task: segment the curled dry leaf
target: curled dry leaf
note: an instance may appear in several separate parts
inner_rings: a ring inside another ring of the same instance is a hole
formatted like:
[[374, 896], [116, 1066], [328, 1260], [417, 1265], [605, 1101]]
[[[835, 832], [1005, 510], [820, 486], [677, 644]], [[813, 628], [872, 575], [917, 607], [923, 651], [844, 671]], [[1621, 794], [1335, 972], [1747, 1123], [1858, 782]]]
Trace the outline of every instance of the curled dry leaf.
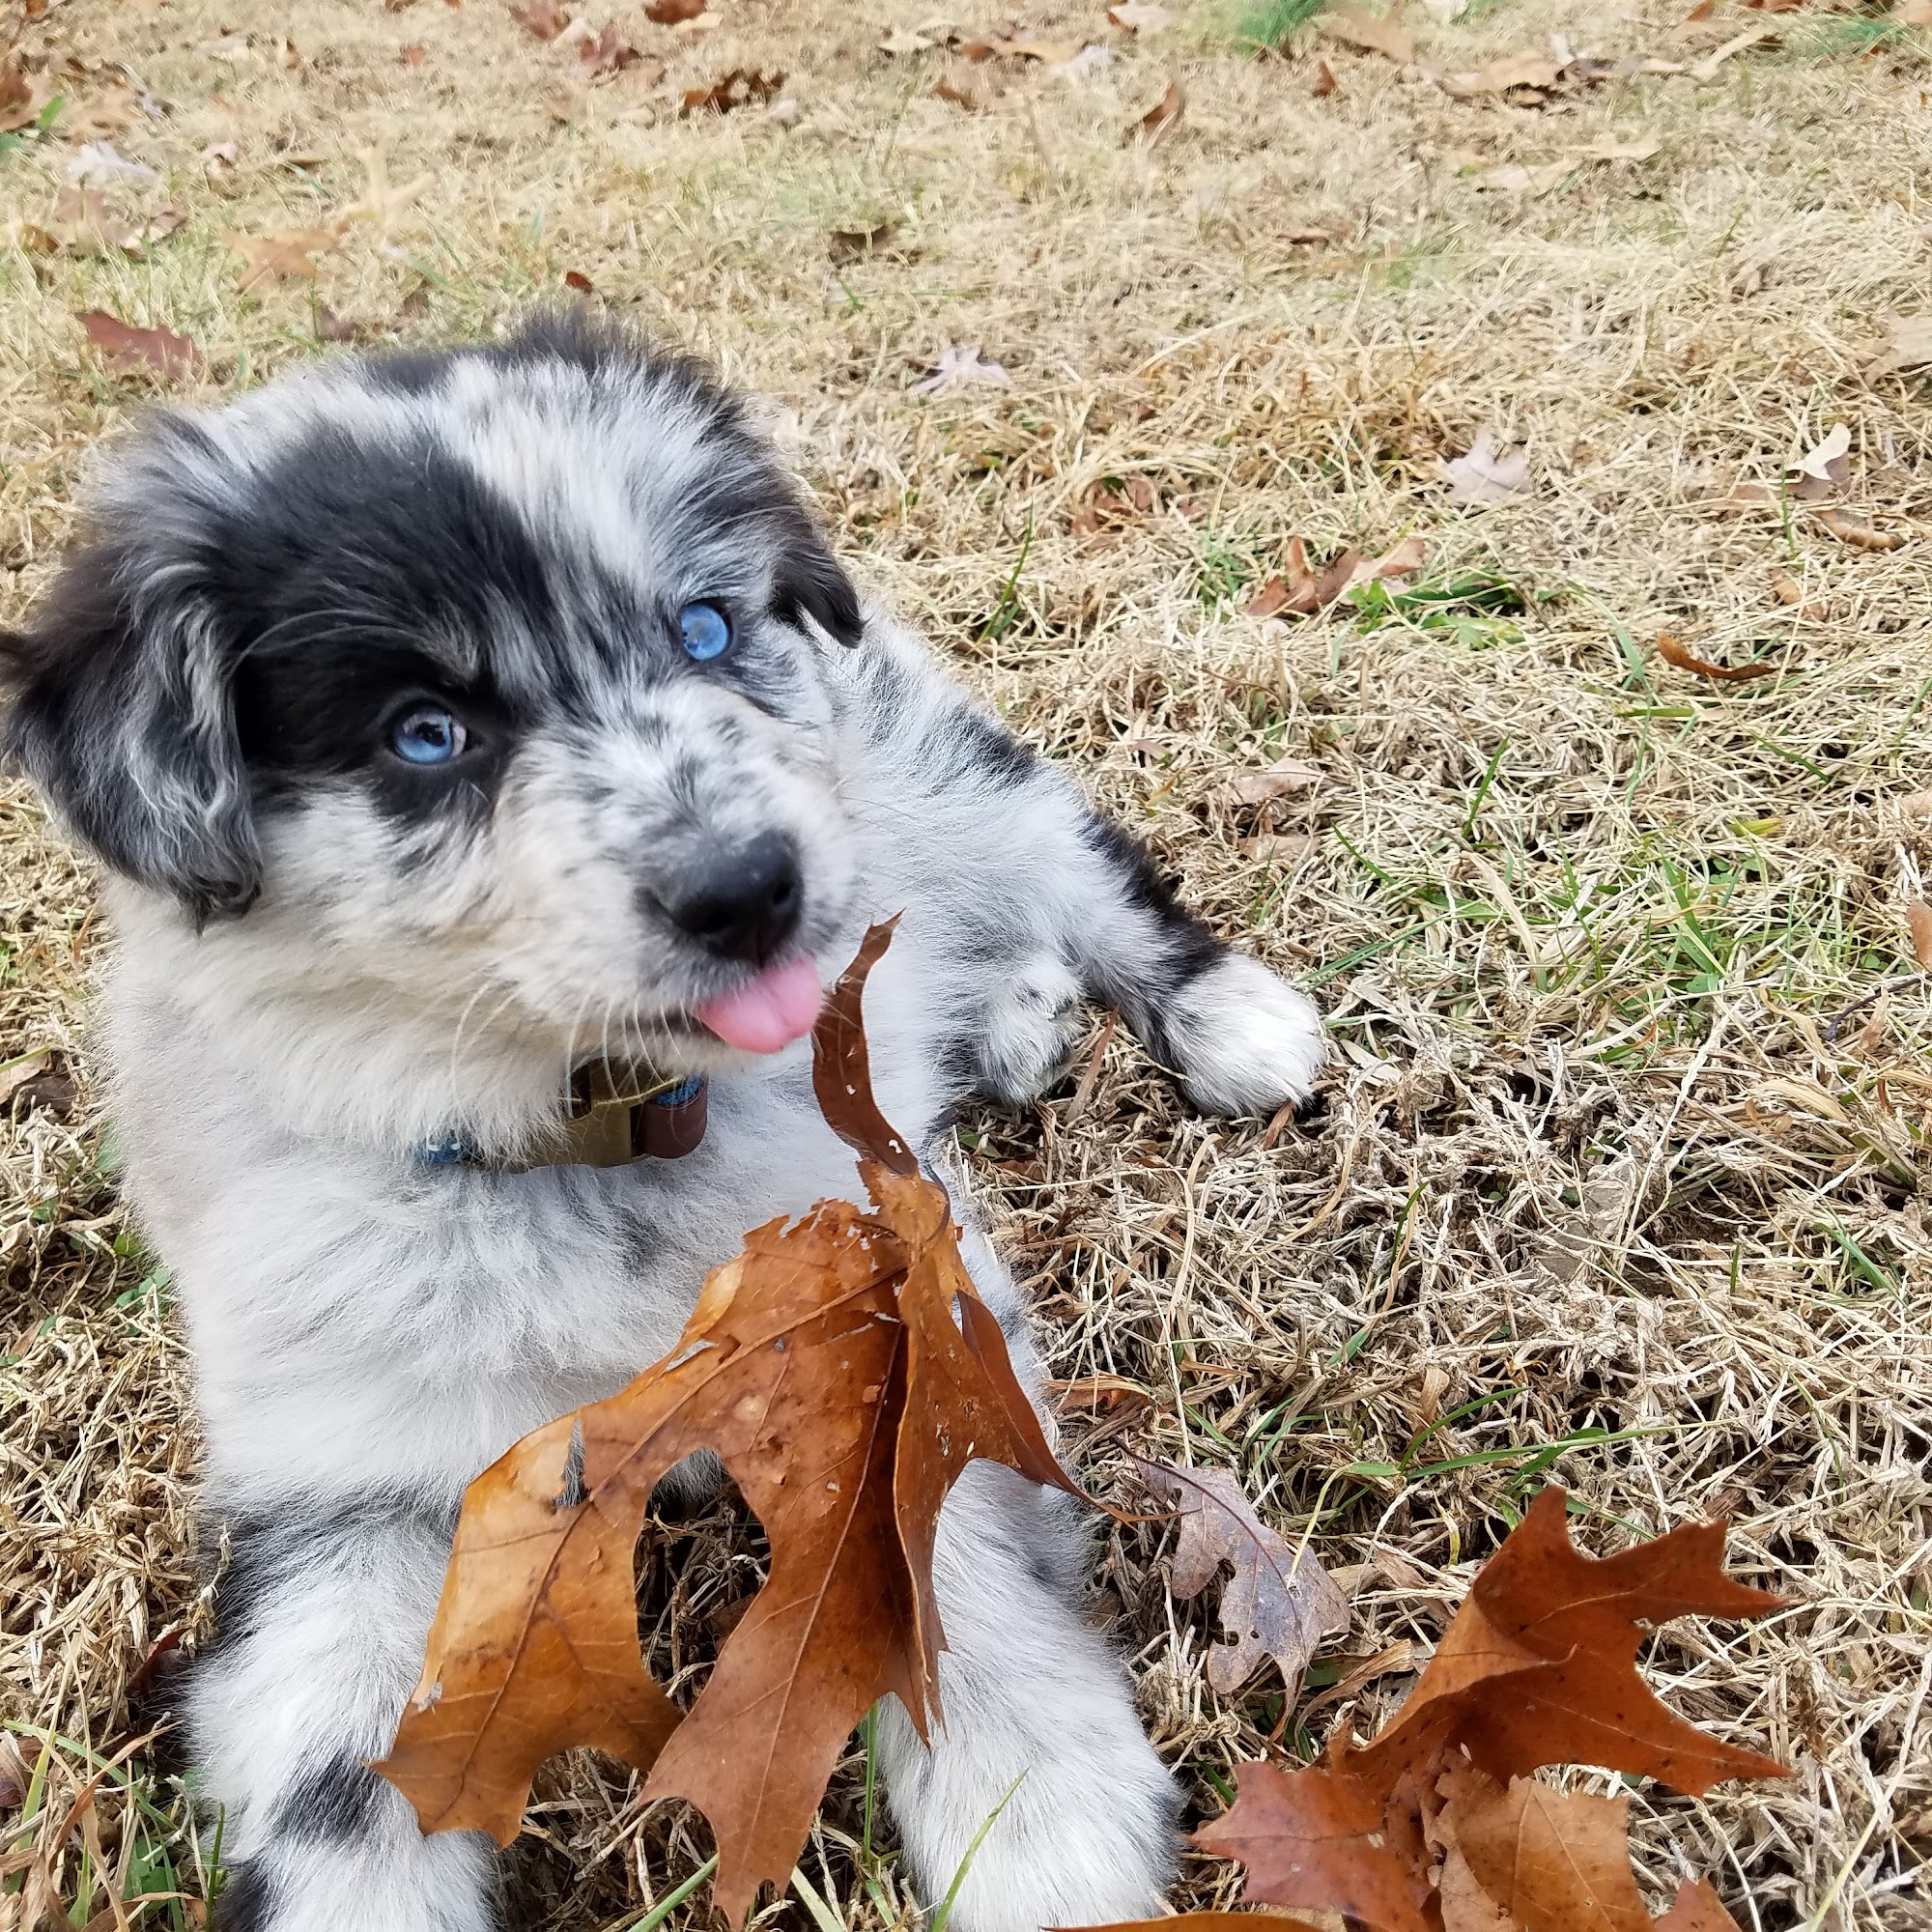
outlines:
[[1920, 967], [1932, 973], [1932, 905], [1922, 899], [1909, 904], [1907, 915], [1915, 954]]
[[1397, 9], [1381, 16], [1350, 7], [1333, 7], [1317, 16], [1316, 24], [1322, 33], [1360, 49], [1380, 54], [1405, 66], [1414, 60], [1414, 37], [1398, 23]]
[[1440, 471], [1450, 485], [1450, 500], [1469, 505], [1490, 506], [1533, 494], [1526, 452], [1520, 448], [1498, 450], [1492, 430], [1482, 428], [1466, 455], [1441, 461]]
[[1793, 458], [1787, 465], [1791, 496], [1799, 500], [1815, 501], [1828, 497], [1849, 486], [1851, 432], [1847, 424], [1841, 423], [1833, 427], [1816, 445]]
[[192, 377], [200, 366], [200, 354], [191, 340], [161, 327], [137, 328], [102, 311], [95, 310], [77, 314], [88, 340], [111, 369], [126, 370], [144, 368], [171, 377]]
[[570, 25], [572, 16], [567, 9], [557, 4], [555, 0], [522, 0], [522, 4], [514, 4], [509, 7], [510, 16], [537, 39], [548, 42], [554, 40]]
[[[865, 228], [833, 230], [828, 239], [828, 258], [836, 266], [884, 253], [899, 233], [900, 223], [896, 218], [887, 217]], [[893, 250], [895, 255], [904, 251]]]
[[1180, 1526], [1170, 1580], [1173, 1595], [1184, 1601], [1200, 1595], [1217, 1576], [1223, 1561], [1234, 1567], [1220, 1598], [1220, 1623], [1230, 1641], [1214, 1645], [1208, 1653], [1208, 1681], [1219, 1694], [1233, 1695], [1269, 1657], [1275, 1659], [1292, 1698], [1323, 1635], [1347, 1629], [1348, 1601], [1307, 1549], [1295, 1550], [1257, 1517], [1232, 1471], [1208, 1468], [1177, 1468], [1134, 1458], [1135, 1463], [1151, 1492], [1180, 1512]]
[[1132, 145], [1138, 142], [1151, 145], [1164, 137], [1181, 120], [1185, 105], [1185, 95], [1179, 78], [1170, 81], [1161, 98], [1126, 130], [1122, 145]]
[[1311, 91], [1315, 99], [1326, 99], [1337, 91], [1339, 84], [1334, 70], [1326, 58], [1317, 58], [1317, 79]]
[[1367, 560], [1358, 549], [1350, 547], [1318, 574], [1309, 568], [1305, 546], [1299, 537], [1290, 538], [1286, 571], [1270, 578], [1243, 609], [1244, 615], [1313, 615], [1337, 601], [1354, 584], [1377, 579], [1395, 579], [1412, 574], [1423, 566], [1428, 552], [1422, 539], [1411, 535], [1378, 557]]
[[1698, 675], [1721, 681], [1743, 681], [1776, 675], [1777, 668], [1770, 664], [1756, 663], [1736, 667], [1720, 665], [1697, 656], [1679, 643], [1670, 633], [1661, 633], [1655, 645], [1659, 656], [1672, 666]]
[[[517, 1833], [534, 1769], [555, 1750], [590, 1744], [647, 1771], [646, 1797], [684, 1797], [712, 1822], [721, 1861], [716, 1905], [742, 1921], [761, 1882], [785, 1883], [847, 1736], [878, 1696], [895, 1693], [923, 1734], [938, 1712], [937, 1655], [943, 1644], [930, 1577], [939, 1506], [971, 1458], [994, 1460], [1073, 1493], [1011, 1369], [997, 1321], [979, 1299], [960, 1258], [949, 1202], [879, 1113], [871, 1094], [860, 1008], [867, 975], [891, 939], [891, 926], [873, 926], [814, 1028], [813, 1087], [832, 1127], [855, 1149], [873, 1212], [835, 1200], [751, 1232], [742, 1255], [710, 1274], [676, 1350], [618, 1394], [529, 1435], [469, 1487], [418, 1688], [380, 1771], [411, 1800], [425, 1830], [482, 1829], [506, 1844]], [[645, 1672], [639, 1642], [632, 1556], [657, 1480], [699, 1447], [717, 1452], [768, 1533], [770, 1577], [724, 1640], [711, 1677], [685, 1718]]]
[[650, 0], [644, 9], [645, 16], [656, 24], [671, 26], [696, 17], [706, 11], [707, 0]]
[[1837, 540], [1854, 548], [1875, 552], [1890, 552], [1903, 547], [1907, 540], [1903, 532], [1879, 528], [1850, 511], [1834, 506], [1828, 506], [1815, 511], [1815, 521]]
[[766, 72], [756, 69], [733, 69], [709, 86], [685, 91], [679, 110], [679, 119], [685, 119], [701, 112], [727, 113], [749, 103], [770, 100], [778, 95], [785, 79], [783, 71]]

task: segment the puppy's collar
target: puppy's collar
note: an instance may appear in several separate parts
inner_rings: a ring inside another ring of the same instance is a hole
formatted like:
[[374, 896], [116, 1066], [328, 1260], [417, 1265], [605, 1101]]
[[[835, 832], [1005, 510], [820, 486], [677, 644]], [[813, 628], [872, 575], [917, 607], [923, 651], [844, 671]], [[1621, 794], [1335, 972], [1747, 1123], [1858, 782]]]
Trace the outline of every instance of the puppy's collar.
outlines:
[[674, 1159], [692, 1152], [703, 1140], [707, 1120], [707, 1083], [700, 1074], [675, 1079], [654, 1078], [647, 1069], [630, 1069], [622, 1076], [600, 1060], [577, 1069], [572, 1076], [569, 1115], [547, 1132], [537, 1150], [520, 1158], [491, 1157], [458, 1130], [422, 1142], [414, 1151], [418, 1164], [431, 1167], [472, 1166], [502, 1172], [525, 1172], [543, 1167], [580, 1165], [597, 1167], [618, 1167], [642, 1158]]

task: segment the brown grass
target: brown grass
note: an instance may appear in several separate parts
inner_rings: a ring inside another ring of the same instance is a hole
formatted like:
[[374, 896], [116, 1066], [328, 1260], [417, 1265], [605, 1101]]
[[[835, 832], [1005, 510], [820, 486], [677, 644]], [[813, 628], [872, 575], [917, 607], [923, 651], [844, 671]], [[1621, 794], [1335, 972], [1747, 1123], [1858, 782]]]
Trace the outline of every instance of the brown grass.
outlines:
[[[1317, 99], [1313, 54], [1254, 61], [1210, 0], [1145, 44], [1107, 29], [1099, 0], [1028, 6], [1030, 32], [1100, 41], [1117, 58], [1082, 79], [874, 51], [922, 8], [720, 0], [724, 26], [693, 46], [617, 3], [627, 37], [668, 63], [548, 107], [566, 64], [488, 0], [68, 0], [22, 34], [69, 99], [49, 138], [0, 158], [0, 619], [25, 609], [64, 542], [82, 458], [151, 388], [84, 354], [73, 312], [99, 306], [196, 338], [213, 397], [315, 355], [320, 302], [387, 341], [486, 333], [579, 273], [616, 313], [699, 350], [764, 393], [862, 576], [955, 650], [963, 673], [1151, 839], [1216, 925], [1320, 990], [1339, 1047], [1321, 1116], [1279, 1132], [1191, 1118], [1124, 1037], [1094, 1037], [1098, 1082], [966, 1136], [1063, 1377], [1123, 1376], [1151, 1398], [1067, 1426], [1090, 1480], [1125, 1498], [1127, 1448], [1238, 1465], [1253, 1497], [1360, 1584], [1339, 1671], [1406, 1636], [1425, 1650], [1534, 1485], [1560, 1476], [1597, 1547], [1727, 1512], [1739, 1570], [1792, 1599], [1760, 1628], [1670, 1628], [1650, 1662], [1682, 1711], [1796, 1766], [1787, 1785], [1634, 1803], [1645, 1883], [1709, 1870], [1747, 1928], [1928, 1925], [1932, 1839], [1932, 1242], [1923, 1224], [1932, 1013], [1906, 929], [1932, 848], [1932, 664], [1925, 614], [1932, 474], [1923, 384], [1861, 374], [1893, 318], [1926, 309], [1925, 34], [1814, 7], [1711, 78], [1636, 73], [1543, 106], [1454, 99], [1422, 73], [1331, 47], [1338, 89]], [[47, 1774], [22, 1843], [42, 1842], [128, 1724], [127, 1679], [162, 1631], [204, 1627], [188, 1522], [194, 1437], [166, 1283], [121, 1220], [99, 1122], [44, 1087], [18, 1095], [5, 1136], [0, 1768]], [[1283, 1719], [1279, 1681], [1220, 1700], [1204, 1681], [1205, 1612], [1167, 1600], [1160, 1527], [1114, 1532], [1099, 1600], [1132, 1655], [1151, 1729], [1204, 1810]], [[621, 1771], [559, 1768], [518, 1862], [529, 1924], [624, 1926], [703, 1857], [702, 1826], [636, 1804]], [[80, 999], [97, 932], [87, 883], [17, 789], [4, 794], [5, 1054], [44, 1047], [86, 1075]], [[1695, 59], [1763, 13], [1667, 6], [1478, 0], [1453, 27], [1407, 8], [1426, 63], [1463, 69], [1566, 30], [1584, 53]], [[59, 1852], [59, 1894], [78, 1924], [102, 1904], [102, 1861], [136, 1888], [205, 1896], [214, 1853], [151, 1749]], [[104, 136], [165, 179], [109, 191], [133, 215], [173, 201], [186, 224], [138, 256], [38, 250], [85, 113], [131, 84], [158, 104]], [[1414, 530], [1440, 596], [1290, 624], [1239, 614], [1290, 534], [1380, 551]], [[756, 1545], [720, 1520], [654, 1559], [662, 1660], [691, 1668], [713, 1607], [749, 1588]], [[1844, 421], [1853, 429], [1852, 507], [1904, 546], [1851, 548], [1801, 505], [1725, 514], [1720, 499]], [[321, 259], [318, 280], [239, 289], [244, 265], [220, 237], [326, 224], [365, 195], [368, 152], [416, 196]], [[852, 1932], [912, 1909], [889, 1860], [865, 1883], [856, 1752], [804, 1865]], [[1535, 494], [1484, 512], [1448, 503], [1435, 467], [1486, 425], [1527, 444]], [[677, 95], [738, 65], [786, 71], [780, 105], [680, 121]], [[1645, 134], [1654, 158], [1583, 162], [1541, 196], [1485, 186], [1480, 171]], [[1372, 1729], [1411, 1680], [1393, 1671], [1281, 1740], [1297, 1756], [1337, 1721]], [[948, 345], [980, 344], [1011, 384], [907, 392]], [[1321, 776], [1266, 809], [1233, 803], [1230, 778], [1287, 754]], [[1664, 628], [1704, 659], [1765, 661], [1776, 675], [1720, 686], [1647, 654]], [[1185, 117], [1151, 148], [1121, 137], [1179, 74]], [[896, 231], [837, 266], [831, 237], [891, 218]], [[978, 114], [932, 96], [947, 78], [988, 89]], [[1228, 1896], [1228, 1874], [1201, 1864], [1183, 1896]], [[144, 1925], [192, 1922], [180, 1901], [140, 1908]]]

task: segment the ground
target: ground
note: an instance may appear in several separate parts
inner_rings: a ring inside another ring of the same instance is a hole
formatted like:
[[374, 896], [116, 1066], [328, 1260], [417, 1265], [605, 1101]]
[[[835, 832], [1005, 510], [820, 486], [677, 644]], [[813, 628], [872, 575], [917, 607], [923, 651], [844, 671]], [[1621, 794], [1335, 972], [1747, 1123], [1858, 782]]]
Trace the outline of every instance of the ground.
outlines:
[[[1727, 1514], [1736, 1571], [1790, 1599], [1757, 1627], [1674, 1625], [1650, 1644], [1650, 1668], [1684, 1713], [1795, 1768], [1779, 1785], [1632, 1798], [1639, 1868], [1654, 1897], [1705, 1871], [1749, 1930], [1931, 1924], [1932, 1246], [1923, 1219], [1932, 1016], [1908, 921], [1932, 846], [1931, 460], [1923, 370], [1884, 366], [1892, 325], [1928, 311], [1932, 35], [1898, 14], [1512, 0], [1406, 6], [1414, 62], [1208, 0], [1131, 35], [1094, 0], [1011, 0], [1026, 12], [716, 0], [714, 29], [653, 25], [636, 0], [582, 10], [647, 58], [590, 80], [494, 0], [13, 0], [29, 103], [60, 99], [0, 156], [0, 622], [22, 617], [68, 539], [89, 448], [159, 393], [211, 401], [339, 345], [484, 336], [539, 302], [584, 300], [699, 352], [756, 393], [867, 588], [924, 625], [976, 686], [1150, 842], [1205, 917], [1316, 993], [1337, 1044], [1319, 1110], [1298, 1123], [1203, 1121], [1103, 1016], [1046, 1100], [961, 1133], [1062, 1384], [1068, 1453], [1096, 1492], [1144, 1508], [1128, 1451], [1218, 1463], [1355, 1586], [1352, 1622], [1310, 1681], [1349, 1690], [1287, 1718], [1273, 1667], [1230, 1699], [1207, 1686], [1205, 1606], [1170, 1603], [1159, 1522], [1108, 1531], [1095, 1605], [1130, 1656], [1147, 1722], [1205, 1816], [1237, 1763], [1382, 1719], [1529, 1492], [1560, 1479], [1590, 1548]], [[194, 1424], [165, 1274], [123, 1218], [91, 1082], [84, 995], [103, 933], [86, 872], [17, 786], [0, 793], [4, 1022], [6, 1071], [0, 1358], [0, 1800], [27, 1811], [8, 1848], [48, 1848], [94, 1768], [134, 1744], [57, 1856], [59, 1901], [80, 1925], [120, 1883], [143, 1926], [198, 1924], [220, 1860], [128, 1694], [155, 1645], [208, 1627], [191, 1525]], [[628, 1927], [702, 1859], [702, 1828], [588, 1763], [549, 1776], [516, 1881], [532, 1926]], [[844, 1928], [891, 1924], [910, 1907], [881, 1822], [867, 1853], [856, 1749], [803, 1866]], [[1246, 611], [1296, 536], [1314, 562], [1420, 538], [1425, 564], [1306, 617]], [[1548, 47], [1553, 31], [1615, 71], [1533, 91], [1458, 93], [1440, 77]], [[190, 337], [201, 359], [165, 376], [103, 362], [75, 318], [90, 309]], [[1484, 433], [1525, 457], [1520, 489], [1467, 504], [1440, 469]], [[727, 1546], [698, 1533], [664, 1616], [701, 1627]], [[1846, 425], [1833, 500], [1808, 500], [1785, 467]], [[736, 68], [761, 80], [730, 113], [679, 105]], [[1065, 44], [974, 62], [948, 32]], [[1177, 1898], [1232, 1897], [1231, 1873], [1198, 1860]], [[1006, 380], [921, 381], [970, 348]], [[1664, 633], [1696, 659], [1765, 673], [1724, 680], [1659, 654]], [[1152, 139], [1137, 126], [1175, 82], [1185, 104]], [[234, 242], [310, 230], [265, 264]]]

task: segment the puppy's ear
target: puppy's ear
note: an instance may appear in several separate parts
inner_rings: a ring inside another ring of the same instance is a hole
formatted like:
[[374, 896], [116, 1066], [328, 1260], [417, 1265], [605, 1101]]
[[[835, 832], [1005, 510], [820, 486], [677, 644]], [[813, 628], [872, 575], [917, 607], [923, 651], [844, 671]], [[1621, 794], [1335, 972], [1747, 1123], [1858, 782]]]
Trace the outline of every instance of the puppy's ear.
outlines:
[[228, 654], [198, 597], [168, 584], [169, 572], [155, 570], [146, 588], [135, 585], [139, 563], [111, 542], [79, 553], [64, 569], [31, 633], [0, 633], [0, 674], [13, 699], [2, 740], [7, 757], [35, 781], [62, 821], [110, 867], [176, 897], [201, 925], [213, 916], [244, 912], [259, 891], [261, 868], [246, 775], [233, 724]]
[[841, 644], [854, 647], [863, 638], [864, 620], [857, 590], [814, 528], [807, 539], [789, 546], [777, 577], [775, 603], [778, 614], [786, 622], [797, 623], [801, 615], [808, 615]]

